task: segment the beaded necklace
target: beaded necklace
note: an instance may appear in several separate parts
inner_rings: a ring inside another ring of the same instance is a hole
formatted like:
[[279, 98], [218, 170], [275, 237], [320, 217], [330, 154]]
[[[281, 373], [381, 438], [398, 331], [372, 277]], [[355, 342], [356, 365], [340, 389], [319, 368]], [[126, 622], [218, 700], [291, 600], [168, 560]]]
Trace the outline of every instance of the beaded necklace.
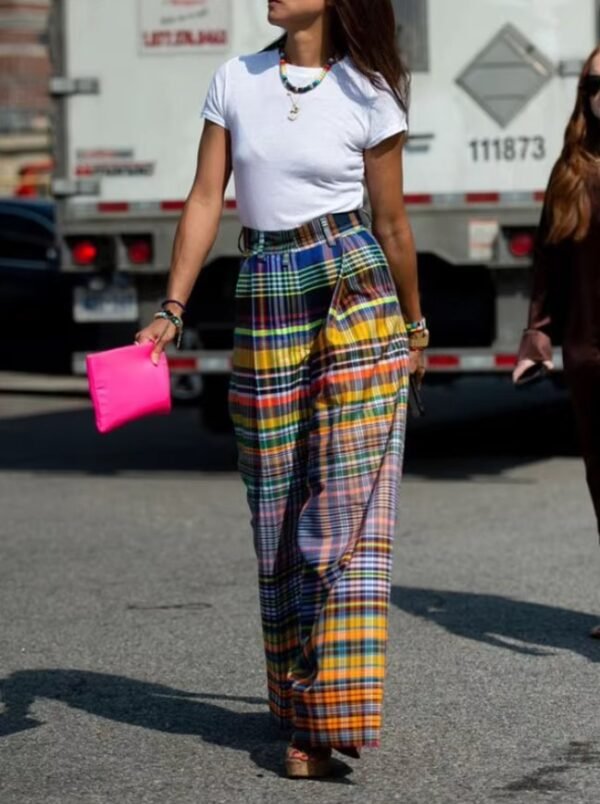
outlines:
[[307, 93], [317, 88], [325, 79], [335, 63], [336, 58], [330, 58], [322, 69], [320, 75], [310, 83], [302, 87], [298, 87], [292, 84], [288, 76], [288, 64], [284, 50], [282, 47], [279, 52], [280, 64], [280, 76], [282, 84], [287, 91], [287, 95], [290, 100], [292, 107], [288, 115], [288, 119], [293, 122], [297, 119], [301, 110], [294, 96]]

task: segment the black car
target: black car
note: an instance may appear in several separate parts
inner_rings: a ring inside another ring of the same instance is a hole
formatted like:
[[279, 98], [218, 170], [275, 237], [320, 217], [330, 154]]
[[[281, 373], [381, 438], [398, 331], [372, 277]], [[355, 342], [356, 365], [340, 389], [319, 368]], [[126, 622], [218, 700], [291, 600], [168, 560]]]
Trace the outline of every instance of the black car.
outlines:
[[59, 272], [59, 251], [56, 240], [54, 205], [48, 201], [28, 199], [0, 199], [0, 301], [2, 305], [2, 325], [3, 335], [0, 341], [0, 370], [45, 372], [70, 371], [70, 355], [69, 340], [72, 335], [71, 310], [71, 293], [68, 280]]
[[11, 199], [0, 199], [0, 268], [3, 278], [10, 274], [21, 276], [23, 271], [51, 271], [57, 269], [57, 254], [55, 228], [54, 205], [47, 201]]

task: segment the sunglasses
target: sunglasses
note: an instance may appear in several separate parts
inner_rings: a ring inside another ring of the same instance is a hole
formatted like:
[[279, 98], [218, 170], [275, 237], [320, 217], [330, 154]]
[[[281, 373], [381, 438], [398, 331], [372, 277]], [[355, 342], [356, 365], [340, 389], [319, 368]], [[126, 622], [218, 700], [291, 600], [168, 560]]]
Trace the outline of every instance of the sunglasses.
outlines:
[[582, 88], [586, 95], [593, 97], [597, 95], [600, 91], [600, 75], [587, 75], [582, 82]]

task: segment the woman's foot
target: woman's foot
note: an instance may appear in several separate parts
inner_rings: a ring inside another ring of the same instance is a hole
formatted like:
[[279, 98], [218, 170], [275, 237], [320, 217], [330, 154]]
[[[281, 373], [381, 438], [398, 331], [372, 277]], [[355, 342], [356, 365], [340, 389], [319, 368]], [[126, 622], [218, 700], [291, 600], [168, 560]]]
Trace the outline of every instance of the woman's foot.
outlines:
[[589, 637], [596, 639], [600, 639], [600, 625], [598, 625], [593, 627], [589, 633]]
[[292, 744], [287, 747], [285, 762], [287, 776], [290, 778], [322, 778], [330, 776], [332, 772], [331, 748], [322, 747], [306, 746], [300, 747]]

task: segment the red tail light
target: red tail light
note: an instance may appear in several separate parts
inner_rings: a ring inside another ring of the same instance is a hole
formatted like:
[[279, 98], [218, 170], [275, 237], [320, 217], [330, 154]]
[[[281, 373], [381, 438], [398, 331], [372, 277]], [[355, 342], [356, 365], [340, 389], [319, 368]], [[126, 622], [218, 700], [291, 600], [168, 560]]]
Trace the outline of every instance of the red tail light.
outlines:
[[23, 183], [17, 187], [14, 194], [18, 197], [35, 197], [37, 194], [37, 189], [35, 185], [31, 184]]
[[432, 368], [447, 369], [456, 368], [460, 366], [460, 358], [452, 355], [430, 355], [427, 359], [428, 366]]
[[531, 256], [534, 250], [535, 242], [534, 234], [530, 232], [520, 232], [512, 235], [509, 239], [508, 245], [511, 253], [515, 258], [523, 258]]
[[76, 242], [72, 248], [72, 259], [75, 265], [86, 266], [91, 265], [96, 262], [98, 255], [98, 248], [96, 244], [88, 240]]
[[152, 263], [153, 254], [152, 245], [150, 239], [138, 239], [130, 241], [127, 245], [127, 253], [129, 262], [136, 265]]
[[517, 363], [517, 356], [510, 354], [500, 354], [495, 356], [495, 365], [499, 368], [514, 368]]

